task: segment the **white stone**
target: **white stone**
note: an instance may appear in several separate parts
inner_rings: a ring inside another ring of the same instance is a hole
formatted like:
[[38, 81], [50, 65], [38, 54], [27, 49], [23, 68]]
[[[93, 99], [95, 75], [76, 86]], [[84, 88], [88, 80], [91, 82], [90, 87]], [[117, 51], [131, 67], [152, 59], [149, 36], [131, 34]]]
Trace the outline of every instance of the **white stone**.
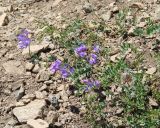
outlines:
[[41, 112], [43, 108], [43, 106], [44, 108], [46, 104], [45, 100], [35, 100], [33, 101], [27, 105], [25, 105], [27, 106], [17, 107], [13, 109], [13, 113], [17, 118], [19, 122], [24, 123], [28, 121], [26, 120], [33, 119], [34, 119], [38, 117], [41, 117]]
[[41, 119], [33, 120], [35, 119], [29, 119], [27, 122], [27, 124], [34, 128], [48, 128], [49, 126], [49, 124], [45, 121]]

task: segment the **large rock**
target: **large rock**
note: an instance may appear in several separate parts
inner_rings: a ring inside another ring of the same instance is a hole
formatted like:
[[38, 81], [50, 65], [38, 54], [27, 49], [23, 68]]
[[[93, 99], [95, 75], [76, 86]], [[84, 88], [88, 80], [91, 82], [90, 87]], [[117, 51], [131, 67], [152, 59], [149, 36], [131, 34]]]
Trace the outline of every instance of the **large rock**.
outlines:
[[22, 65], [20, 61], [12, 60], [10, 61], [9, 61], [3, 64], [4, 69], [5, 69], [8, 74], [14, 74], [12, 75], [18, 74], [19, 75], [23, 74], [25, 70], [23, 65]]
[[34, 128], [48, 128], [49, 126], [49, 124], [45, 121], [41, 119], [33, 120], [35, 119], [29, 119], [27, 122], [28, 125]]
[[18, 121], [22, 123], [26, 123], [28, 121], [26, 120], [32, 119], [36, 119], [34, 118], [41, 117], [42, 115], [42, 109], [44, 108], [46, 104], [45, 100], [35, 100], [33, 101], [27, 105], [26, 106], [18, 107], [14, 108], [13, 110], [13, 114], [17, 117]]
[[[30, 45], [30, 50], [31, 54], [36, 54], [47, 49], [49, 45], [50, 44], [43, 44], [39, 45]], [[29, 47], [25, 48], [27, 49], [23, 49], [22, 55], [29, 55]]]

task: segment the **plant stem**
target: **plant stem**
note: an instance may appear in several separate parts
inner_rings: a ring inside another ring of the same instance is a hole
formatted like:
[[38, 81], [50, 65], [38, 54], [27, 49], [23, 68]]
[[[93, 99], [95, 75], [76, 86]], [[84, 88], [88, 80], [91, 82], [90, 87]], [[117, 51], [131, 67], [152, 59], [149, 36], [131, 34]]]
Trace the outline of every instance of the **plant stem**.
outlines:
[[30, 43], [29, 45], [29, 56], [32, 57], [31, 51], [30, 48]]

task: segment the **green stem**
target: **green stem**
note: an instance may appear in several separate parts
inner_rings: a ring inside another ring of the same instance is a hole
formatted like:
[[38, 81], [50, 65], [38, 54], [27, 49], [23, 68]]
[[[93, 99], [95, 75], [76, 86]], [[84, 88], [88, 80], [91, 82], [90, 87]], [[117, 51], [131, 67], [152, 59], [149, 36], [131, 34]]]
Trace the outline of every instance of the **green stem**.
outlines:
[[30, 43], [29, 45], [29, 56], [32, 57], [31, 51], [30, 48]]

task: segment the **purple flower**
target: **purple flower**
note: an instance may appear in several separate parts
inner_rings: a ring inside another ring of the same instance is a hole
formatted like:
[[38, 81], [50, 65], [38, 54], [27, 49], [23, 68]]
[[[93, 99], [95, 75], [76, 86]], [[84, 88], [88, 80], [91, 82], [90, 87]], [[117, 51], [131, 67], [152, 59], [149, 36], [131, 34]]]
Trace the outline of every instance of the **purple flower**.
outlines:
[[72, 68], [71, 66], [69, 70], [71, 74], [73, 74], [75, 70], [74, 70], [73, 66]]
[[97, 51], [98, 53], [100, 49], [99, 45], [94, 45], [93, 47], [93, 51], [97, 53]]
[[87, 55], [87, 47], [83, 44], [82, 44], [77, 48], [75, 48], [75, 53], [81, 57], [83, 58], [84, 57]]
[[17, 37], [19, 41], [18, 46], [18, 48], [23, 49], [23, 48], [27, 48], [29, 45], [31, 41], [30, 37], [29, 39], [28, 36], [29, 32], [25, 29], [23, 30], [22, 31]]
[[96, 54], [91, 53], [90, 55], [89, 62], [91, 65], [98, 63], [97, 62], [98, 57], [97, 56]]
[[61, 76], [64, 78], [66, 78], [70, 75], [66, 68], [62, 68], [60, 69], [61, 73]]
[[100, 81], [97, 80], [93, 81], [95, 80], [85, 79], [81, 81], [83, 82], [82, 83], [86, 84], [85, 91], [86, 92], [88, 92], [88, 90], [96, 86], [97, 87], [101, 86], [100, 85]]
[[94, 85], [98, 87], [100, 86], [100, 81], [96, 80], [95, 82], [94, 80]]
[[51, 65], [50, 70], [53, 74], [54, 73], [58, 70], [59, 70], [61, 65], [61, 61], [59, 60], [57, 60]]

